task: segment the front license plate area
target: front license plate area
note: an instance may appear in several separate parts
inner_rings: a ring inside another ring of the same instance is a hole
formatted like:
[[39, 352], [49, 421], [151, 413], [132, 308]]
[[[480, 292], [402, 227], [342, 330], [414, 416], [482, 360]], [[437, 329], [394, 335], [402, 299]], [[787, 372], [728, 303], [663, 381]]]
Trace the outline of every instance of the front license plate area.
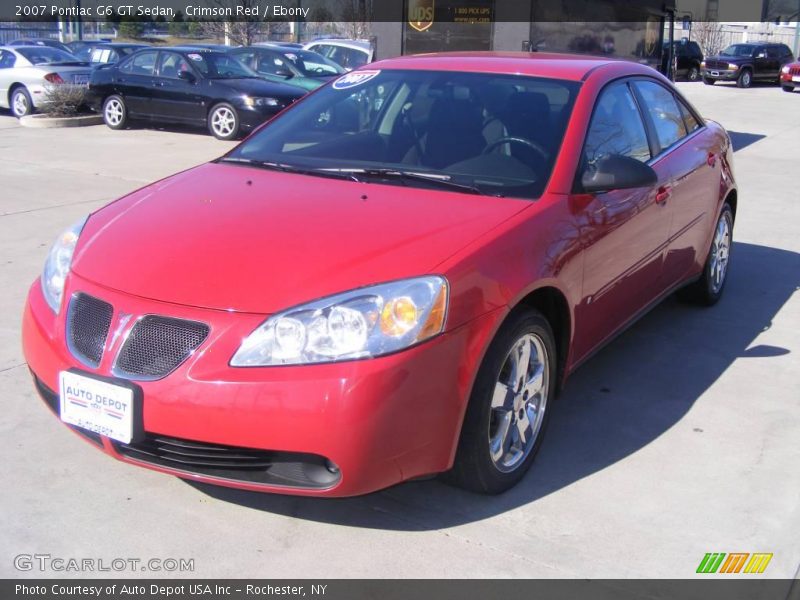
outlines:
[[719, 72], [717, 71], [711, 71], [711, 75], [715, 77], [717, 77], [719, 76]]
[[127, 444], [141, 435], [141, 394], [139, 388], [126, 381], [90, 376], [74, 370], [60, 372], [59, 386], [60, 418], [64, 422]]
[[796, 76], [792, 76], [792, 81], [795, 82], [800, 82], [800, 75], [794, 75]]

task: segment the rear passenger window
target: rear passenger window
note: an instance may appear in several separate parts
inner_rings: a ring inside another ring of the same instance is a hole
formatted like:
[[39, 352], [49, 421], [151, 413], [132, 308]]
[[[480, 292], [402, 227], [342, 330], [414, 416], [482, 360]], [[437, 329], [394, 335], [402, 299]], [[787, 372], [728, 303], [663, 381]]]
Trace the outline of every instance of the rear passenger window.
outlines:
[[676, 101], [672, 93], [658, 83], [647, 81], [638, 81], [633, 84], [641, 95], [644, 103], [643, 109], [650, 119], [654, 127], [659, 145], [662, 150], [669, 148], [685, 136], [687, 132], [683, 117]]
[[611, 155], [621, 155], [647, 162], [651, 156], [642, 119], [627, 83], [615, 83], [604, 90], [596, 105], [589, 128], [584, 150], [584, 161], [590, 164], [601, 158]]
[[679, 100], [678, 103], [687, 131], [690, 133], [700, 128], [700, 124], [694, 116], [685, 105], [684, 103]]
[[127, 62], [123, 70], [126, 72], [136, 75], [152, 76], [154, 72], [156, 52], [144, 52], [136, 55], [131, 60]]

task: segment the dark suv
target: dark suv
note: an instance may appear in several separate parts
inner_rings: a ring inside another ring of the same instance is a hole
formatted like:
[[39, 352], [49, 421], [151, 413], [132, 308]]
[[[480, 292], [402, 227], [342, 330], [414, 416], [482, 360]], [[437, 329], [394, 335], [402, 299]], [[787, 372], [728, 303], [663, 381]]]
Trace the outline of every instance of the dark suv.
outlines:
[[707, 57], [701, 66], [701, 74], [704, 82], [709, 85], [713, 85], [717, 81], [735, 81], [739, 87], [745, 88], [750, 87], [754, 81], [765, 81], [778, 83], [782, 66], [793, 61], [793, 54], [787, 45], [783, 44], [757, 42], [753, 43], [739, 43], [730, 45], [717, 56]]
[[[703, 54], [701, 49], [697, 42], [684, 40], [673, 42], [675, 71], [675, 79], [684, 78], [689, 81], [697, 81], [700, 77], [701, 64], [703, 60]], [[662, 72], [666, 72], [666, 62], [668, 58], [669, 43], [664, 43]]]

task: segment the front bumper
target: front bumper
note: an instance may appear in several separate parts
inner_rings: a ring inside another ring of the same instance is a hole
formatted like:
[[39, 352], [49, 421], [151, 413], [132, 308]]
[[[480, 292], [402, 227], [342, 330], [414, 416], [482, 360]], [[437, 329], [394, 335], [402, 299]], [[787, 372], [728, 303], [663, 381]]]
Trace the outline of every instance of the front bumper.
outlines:
[[283, 106], [273, 107], [250, 107], [242, 105], [237, 107], [237, 111], [240, 119], [240, 126], [244, 131], [249, 131], [259, 126], [273, 117], [284, 108]]
[[[162, 380], [135, 382], [142, 389], [143, 425], [147, 436], [273, 453], [283, 459], [301, 455], [324, 466], [327, 459], [338, 467], [337, 478], [320, 485], [301, 485], [295, 480], [279, 481], [189, 469], [130, 452], [103, 436], [96, 436], [96, 445], [119, 460], [189, 479], [250, 490], [306, 495], [349, 496], [371, 492], [411, 478], [446, 471], [452, 463], [466, 403], [481, 356], [503, 313], [494, 311], [409, 350], [375, 359], [316, 365], [255, 368], [231, 368], [227, 364], [241, 340], [264, 319], [264, 315], [233, 313], [162, 303], [115, 292], [71, 275], [68, 281], [65, 298], [79, 290], [113, 304], [114, 312], [103, 359], [95, 370], [75, 359], [65, 343], [65, 307], [56, 317], [45, 302], [38, 280], [30, 289], [23, 320], [23, 345], [25, 356], [44, 398], [49, 390], [57, 390], [60, 371], [75, 367], [90, 375], [110, 377], [114, 356], [126, 334], [121, 315], [158, 314], [208, 323], [212, 332], [190, 358]], [[49, 403], [58, 406], [52, 391]]]
[[794, 73], [796, 74], [788, 73], [780, 73], [780, 81], [781, 85], [785, 86], [789, 86], [800, 87], [800, 73]]
[[740, 69], [733, 70], [729, 69], [713, 69], [703, 68], [700, 75], [704, 78], [723, 81], [735, 81], [738, 77]]

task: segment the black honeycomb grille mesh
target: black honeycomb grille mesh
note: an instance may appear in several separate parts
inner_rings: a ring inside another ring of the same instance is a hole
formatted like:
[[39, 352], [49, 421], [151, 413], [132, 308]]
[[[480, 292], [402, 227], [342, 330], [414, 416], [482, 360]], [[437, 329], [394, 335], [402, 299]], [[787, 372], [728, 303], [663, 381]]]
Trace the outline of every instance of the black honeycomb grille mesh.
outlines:
[[209, 332], [208, 326], [202, 323], [167, 317], [150, 315], [142, 318], [133, 327], [118, 356], [115, 368], [116, 374], [131, 378], [154, 379], [163, 377], [170, 373], [189, 357], [192, 353], [206, 338]]
[[71, 351], [83, 362], [95, 367], [100, 364], [113, 313], [113, 307], [108, 303], [83, 293], [78, 293], [72, 297], [70, 302], [67, 323], [67, 335]]

